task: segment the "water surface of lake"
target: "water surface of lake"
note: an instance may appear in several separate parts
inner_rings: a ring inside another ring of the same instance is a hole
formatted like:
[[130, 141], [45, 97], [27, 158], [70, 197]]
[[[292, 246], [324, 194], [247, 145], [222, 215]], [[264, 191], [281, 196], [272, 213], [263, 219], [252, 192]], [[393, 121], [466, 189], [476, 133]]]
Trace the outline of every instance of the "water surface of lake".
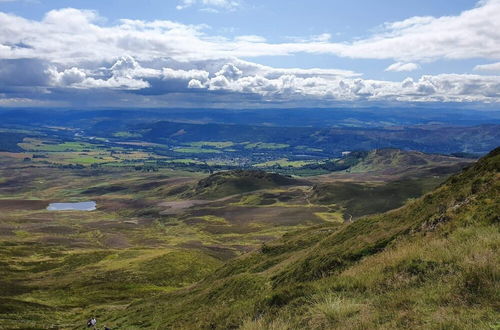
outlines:
[[96, 209], [96, 202], [92, 201], [86, 201], [86, 202], [64, 203], [50, 203], [48, 207], [47, 206], [47, 210], [52, 211], [66, 211], [70, 210], [83, 211], [92, 211]]

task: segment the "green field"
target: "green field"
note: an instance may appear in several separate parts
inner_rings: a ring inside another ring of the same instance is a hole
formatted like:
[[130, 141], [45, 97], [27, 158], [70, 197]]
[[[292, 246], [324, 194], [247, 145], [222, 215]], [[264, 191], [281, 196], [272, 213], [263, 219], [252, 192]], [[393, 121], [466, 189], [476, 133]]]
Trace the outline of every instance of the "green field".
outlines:
[[29, 139], [27, 141], [20, 144], [21, 147], [27, 151], [44, 152], [81, 152], [87, 150], [101, 150], [105, 147], [101, 145], [87, 143], [83, 142], [68, 142], [49, 144], [44, 141]]
[[178, 153], [182, 153], [199, 154], [213, 153], [217, 154], [222, 153], [220, 150], [212, 149], [197, 147], [186, 147], [182, 148], [175, 148], [174, 151]]
[[138, 138], [142, 137], [142, 135], [138, 133], [125, 131], [120, 131], [122, 132], [117, 132], [113, 133], [114, 138], [115, 137], [124, 138]]
[[290, 147], [290, 145], [286, 144], [270, 143], [259, 142], [255, 143], [245, 143], [244, 145], [245, 149], [268, 149], [273, 150], [278, 149], [282, 149]]
[[194, 147], [204, 147], [204, 146], [216, 148], [221, 149], [223, 149], [231, 147], [235, 145], [236, 144], [230, 141], [219, 142], [201, 141], [197, 141], [199, 142], [195, 142], [185, 143], [188, 145]]
[[279, 159], [265, 162], [256, 164], [253, 166], [262, 168], [278, 166], [283, 167], [289, 167], [300, 168], [305, 166], [305, 165], [317, 163], [314, 161], [291, 161], [285, 158], [281, 158], [283, 159]]

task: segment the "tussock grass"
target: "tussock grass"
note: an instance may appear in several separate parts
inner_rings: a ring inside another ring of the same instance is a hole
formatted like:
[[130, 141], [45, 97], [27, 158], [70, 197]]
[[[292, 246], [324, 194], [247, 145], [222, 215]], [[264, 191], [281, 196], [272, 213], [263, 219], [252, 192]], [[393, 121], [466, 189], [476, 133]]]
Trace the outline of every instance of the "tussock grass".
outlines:
[[344, 319], [355, 317], [363, 307], [363, 305], [358, 303], [353, 300], [333, 292], [325, 292], [315, 296], [311, 300], [308, 304], [310, 305], [308, 314], [313, 321], [311, 322], [317, 322], [318, 318], [322, 324], [325, 321], [330, 324], [334, 324]]
[[239, 330], [260, 330], [264, 329], [271, 330], [291, 330], [293, 329], [288, 322], [281, 319], [276, 319], [269, 321], [262, 319], [255, 320], [248, 320], [243, 323]]

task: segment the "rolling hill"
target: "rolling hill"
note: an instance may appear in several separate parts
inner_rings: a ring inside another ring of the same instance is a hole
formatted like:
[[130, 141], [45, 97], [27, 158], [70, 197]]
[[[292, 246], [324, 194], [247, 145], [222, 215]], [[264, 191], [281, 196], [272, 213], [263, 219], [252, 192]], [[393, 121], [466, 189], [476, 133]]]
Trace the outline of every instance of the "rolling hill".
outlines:
[[199, 198], [215, 199], [237, 194], [264, 189], [270, 189], [294, 185], [299, 185], [301, 181], [283, 175], [254, 170], [234, 170], [220, 172], [213, 174], [199, 181], [193, 190], [186, 194]]
[[[413, 179], [432, 178], [454, 174], [475, 161], [475, 158], [464, 158], [446, 155], [424, 153], [417, 151], [413, 151], [389, 148], [360, 151], [353, 152], [341, 158], [328, 161], [320, 166], [326, 170], [330, 171], [330, 173], [318, 176], [315, 181], [322, 183], [332, 181], [365, 182], [385, 182], [404, 179]], [[315, 165], [308, 165], [313, 168]]]
[[[375, 171], [388, 173], [393, 172], [403, 171], [411, 167], [421, 167], [432, 166], [432, 168], [443, 167], [449, 165], [460, 165], [460, 159], [451, 156], [435, 154], [429, 154], [416, 151], [408, 151], [388, 148], [386, 149], [376, 149], [369, 152], [355, 165], [350, 168], [350, 172], [366, 172]], [[462, 163], [463, 164], [468, 162], [465, 158]]]

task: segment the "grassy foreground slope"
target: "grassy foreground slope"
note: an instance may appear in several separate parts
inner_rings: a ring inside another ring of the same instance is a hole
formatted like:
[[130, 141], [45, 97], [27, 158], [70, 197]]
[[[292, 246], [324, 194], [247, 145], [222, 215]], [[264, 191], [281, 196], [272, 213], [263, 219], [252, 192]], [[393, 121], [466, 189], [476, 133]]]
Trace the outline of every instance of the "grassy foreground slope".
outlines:
[[194, 287], [141, 300], [130, 305], [125, 311], [99, 316], [111, 325], [123, 327], [163, 329], [167, 328], [270, 329], [336, 328], [341, 329], [394, 328], [487, 329], [499, 327], [500, 235], [499, 231], [500, 199], [500, 147], [461, 173], [450, 178], [436, 190], [396, 210], [383, 214], [364, 218], [349, 224], [331, 224], [318, 226], [286, 235], [280, 240], [266, 244], [258, 251], [233, 260]]

